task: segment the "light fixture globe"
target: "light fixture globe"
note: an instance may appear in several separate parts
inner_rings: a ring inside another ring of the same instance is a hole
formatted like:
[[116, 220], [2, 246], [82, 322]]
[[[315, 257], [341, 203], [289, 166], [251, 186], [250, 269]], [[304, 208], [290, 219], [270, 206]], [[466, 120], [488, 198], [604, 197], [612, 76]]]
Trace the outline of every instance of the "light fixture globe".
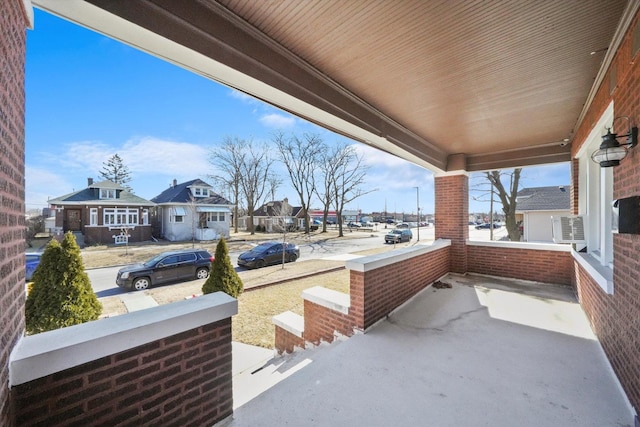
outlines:
[[[629, 148], [633, 148], [637, 144], [638, 128], [634, 126], [629, 126], [629, 130], [627, 134], [618, 136], [617, 134], [611, 132], [611, 128], [607, 128], [607, 132], [602, 138], [602, 142], [598, 150], [591, 155], [591, 159], [602, 167], [611, 167], [618, 166], [621, 160], [626, 157]], [[627, 137], [627, 142], [622, 144], [618, 142], [618, 137]], [[625, 116], [622, 116], [614, 119], [623, 118], [630, 122], [629, 118]]]
[[601, 167], [609, 167], [618, 166], [627, 153], [627, 148], [619, 144], [617, 140], [617, 134], [611, 132], [610, 128], [607, 129], [607, 134], [602, 137], [602, 142], [598, 150], [593, 153], [591, 157], [594, 162], [599, 163]]

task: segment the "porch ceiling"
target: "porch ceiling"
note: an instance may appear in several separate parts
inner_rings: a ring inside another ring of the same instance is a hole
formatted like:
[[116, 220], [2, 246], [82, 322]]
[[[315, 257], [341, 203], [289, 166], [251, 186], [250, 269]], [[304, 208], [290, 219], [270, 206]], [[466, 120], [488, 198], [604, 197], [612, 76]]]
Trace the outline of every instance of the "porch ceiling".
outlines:
[[625, 14], [626, 0], [591, 0], [569, 1], [539, 0], [490, 1], [262, 0], [197, 0], [186, 2], [167, 0], [143, 0], [132, 2], [109, 0], [33, 0], [37, 6], [135, 46], [266, 101], [323, 126], [436, 171], [450, 170], [449, 155], [465, 153], [466, 169], [472, 171], [570, 160], [570, 145], [562, 144], [565, 138], [571, 139], [603, 62], [610, 56], [607, 50], [615, 41], [615, 31]]

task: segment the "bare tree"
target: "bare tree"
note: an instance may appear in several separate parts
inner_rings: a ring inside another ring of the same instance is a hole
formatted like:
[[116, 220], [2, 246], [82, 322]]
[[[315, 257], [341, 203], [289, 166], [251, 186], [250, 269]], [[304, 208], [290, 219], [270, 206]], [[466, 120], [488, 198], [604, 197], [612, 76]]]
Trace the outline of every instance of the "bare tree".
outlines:
[[269, 154], [268, 148], [264, 145], [256, 146], [250, 141], [248, 141], [244, 153], [243, 160], [240, 164], [240, 173], [239, 177], [240, 191], [244, 198], [249, 219], [248, 230], [251, 234], [255, 234], [254, 225], [254, 212], [257, 206], [261, 204], [267, 194], [267, 191], [274, 175], [272, 171], [273, 159]]
[[286, 199], [277, 205], [275, 204], [271, 207], [271, 211], [270, 213], [272, 224], [276, 226], [274, 228], [282, 233], [282, 268], [283, 270], [286, 260], [286, 249], [287, 241], [286, 243], [287, 233], [292, 223], [292, 215], [293, 209]]
[[335, 196], [333, 201], [337, 216], [337, 220], [339, 229], [339, 237], [343, 236], [342, 212], [345, 206], [357, 198], [376, 190], [364, 190], [360, 187], [365, 183], [365, 178], [368, 168], [363, 162], [363, 156], [358, 154], [354, 145], [343, 146], [336, 154], [334, 161], [336, 165], [330, 187]]
[[270, 200], [275, 200], [276, 198], [275, 194], [278, 188], [282, 185], [283, 181], [280, 177], [274, 174], [269, 177], [269, 190]]
[[240, 196], [240, 185], [241, 175], [248, 145], [247, 141], [237, 137], [233, 138], [226, 136], [221, 145], [212, 149], [209, 157], [209, 161], [214, 167], [219, 174], [209, 176], [220, 186], [229, 189], [234, 207], [234, 232], [238, 233], [239, 204]]
[[[517, 195], [519, 188], [519, 182], [522, 168], [515, 168], [512, 172], [496, 171], [490, 171], [484, 173], [492, 188], [491, 190], [493, 194], [497, 195], [502, 205], [502, 209], [505, 216], [505, 225], [508, 235], [510, 241], [520, 241], [521, 235], [515, 216], [517, 201]], [[509, 187], [507, 190], [502, 181], [502, 177], [509, 177]]]
[[321, 202], [323, 207], [323, 219], [322, 232], [326, 232], [329, 209], [333, 206], [336, 196], [333, 185], [336, 175], [336, 171], [340, 164], [336, 159], [340, 158], [342, 151], [346, 148], [346, 144], [340, 144], [324, 152], [319, 166], [322, 176], [322, 185], [316, 188], [316, 195]]
[[298, 194], [302, 210], [305, 220], [305, 233], [309, 235], [310, 227], [310, 222], [308, 211], [312, 198], [316, 192], [316, 170], [321, 164], [321, 156], [326, 150], [326, 146], [319, 135], [306, 133], [300, 138], [294, 135], [287, 139], [282, 132], [274, 134], [273, 140], [277, 145], [281, 160], [286, 167], [294, 189]]

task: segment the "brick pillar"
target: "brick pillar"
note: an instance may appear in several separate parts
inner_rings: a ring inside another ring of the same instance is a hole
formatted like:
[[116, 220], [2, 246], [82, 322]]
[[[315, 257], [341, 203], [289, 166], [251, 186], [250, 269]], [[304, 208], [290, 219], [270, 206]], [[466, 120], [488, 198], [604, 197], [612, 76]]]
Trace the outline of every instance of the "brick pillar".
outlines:
[[435, 176], [435, 239], [451, 239], [451, 258], [450, 271], [457, 273], [467, 273], [466, 241], [469, 235], [469, 229], [468, 224], [469, 216], [468, 199], [469, 195], [468, 186], [468, 175], [462, 171], [460, 174], [439, 176]]
[[0, 323], [1, 327], [0, 362], [0, 425], [7, 426], [12, 425], [8, 379], [9, 371], [8, 364], [11, 351], [24, 332], [25, 270], [24, 245], [24, 119], [25, 97], [24, 88], [26, 40], [26, 27], [30, 25], [22, 0], [5, 0], [0, 3], [0, 82], [0, 152], [2, 168], [0, 168], [0, 265]]
[[579, 159], [571, 159], [571, 188], [570, 193], [571, 201], [570, 205], [572, 214], [577, 215], [579, 212]]

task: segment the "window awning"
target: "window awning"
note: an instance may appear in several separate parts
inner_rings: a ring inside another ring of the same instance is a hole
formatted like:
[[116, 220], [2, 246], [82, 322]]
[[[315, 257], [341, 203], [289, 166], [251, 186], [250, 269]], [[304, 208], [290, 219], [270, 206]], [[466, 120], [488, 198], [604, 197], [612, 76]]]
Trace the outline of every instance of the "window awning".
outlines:
[[198, 207], [196, 208], [197, 212], [228, 212], [228, 210], [227, 208], [219, 207], [206, 207], [202, 206], [204, 207]]
[[183, 207], [172, 207], [173, 215], [178, 216], [185, 216], [186, 214], [185, 208]]

